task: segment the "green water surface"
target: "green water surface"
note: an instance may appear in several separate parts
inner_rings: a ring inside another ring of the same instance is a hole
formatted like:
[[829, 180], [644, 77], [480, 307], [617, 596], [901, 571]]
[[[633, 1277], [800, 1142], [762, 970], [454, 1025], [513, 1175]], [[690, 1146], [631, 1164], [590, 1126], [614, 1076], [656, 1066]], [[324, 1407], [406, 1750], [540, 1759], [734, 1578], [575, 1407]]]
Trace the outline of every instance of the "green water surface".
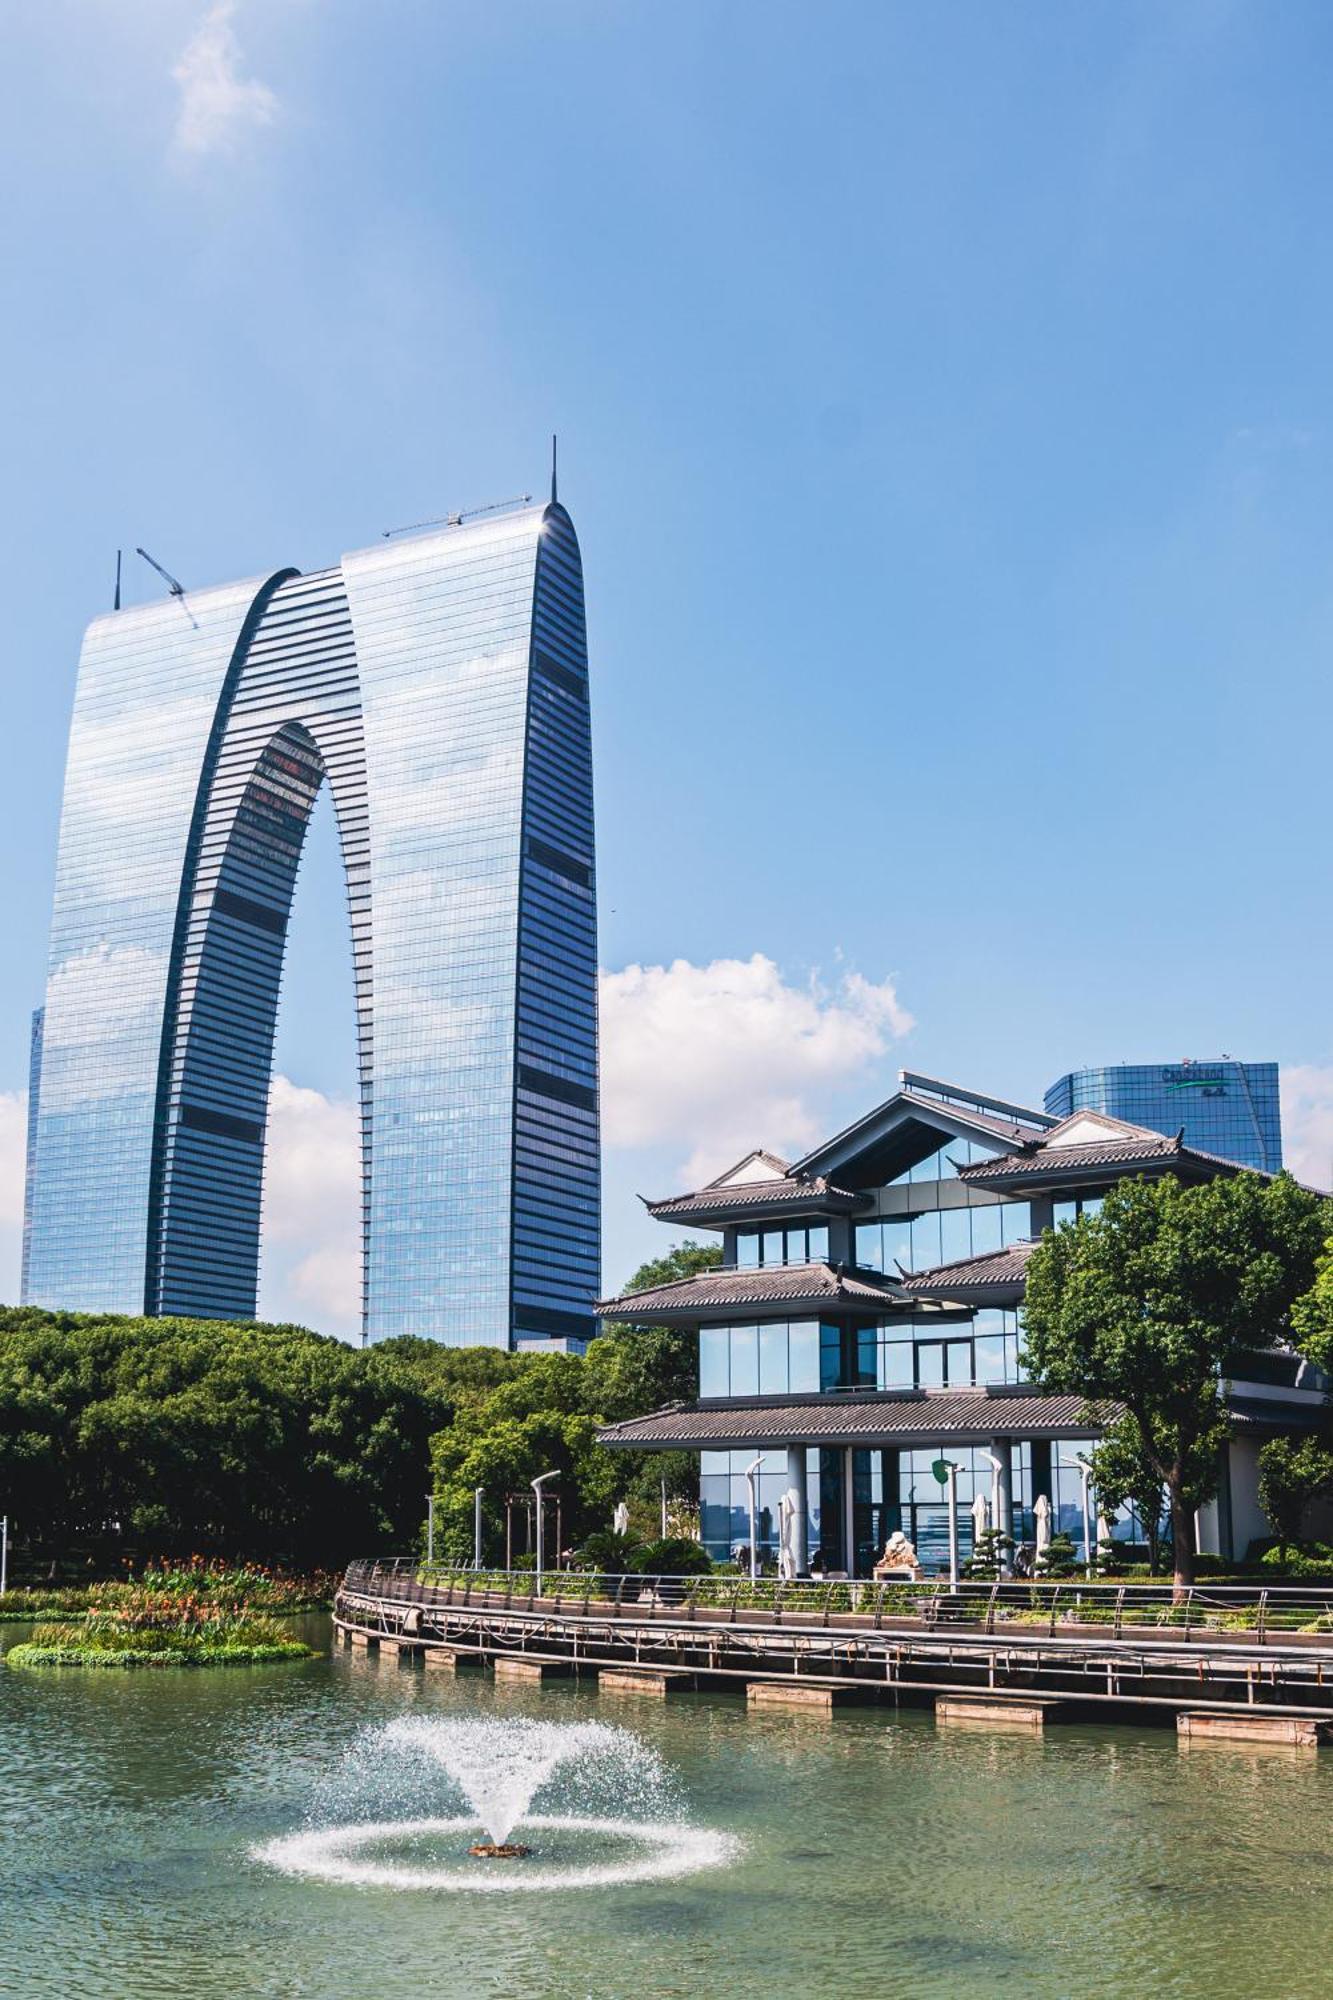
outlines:
[[[166, 1673], [0, 1672], [0, 1994], [130, 2000], [161, 1996], [318, 1995], [324, 2000], [400, 2000], [400, 1996], [703, 1996], [805, 2000], [805, 1996], [1067, 1996], [1298, 2000], [1333, 1994], [1333, 1752], [1178, 1747], [1174, 1731], [1055, 1725], [1043, 1738], [938, 1730], [927, 1712], [749, 1716], [736, 1698], [612, 1699], [564, 1685], [521, 1693], [342, 1654], [297, 1666]], [[649, 1738], [677, 1770], [692, 1818], [742, 1836], [740, 1858], [707, 1874], [654, 1884], [516, 1896], [333, 1887], [278, 1875], [249, 1858], [253, 1844], [299, 1828], [329, 1771], [360, 1730], [397, 1714], [500, 1713], [615, 1721]]]

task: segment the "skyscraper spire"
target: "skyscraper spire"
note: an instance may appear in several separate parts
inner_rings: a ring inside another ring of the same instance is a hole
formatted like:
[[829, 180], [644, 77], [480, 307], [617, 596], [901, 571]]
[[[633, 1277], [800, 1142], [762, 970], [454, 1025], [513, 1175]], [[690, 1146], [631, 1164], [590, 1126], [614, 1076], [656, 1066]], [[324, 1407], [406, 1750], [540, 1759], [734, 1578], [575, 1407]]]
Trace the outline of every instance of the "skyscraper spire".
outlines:
[[551, 503], [556, 504], [558, 500], [557, 471], [557, 460], [558, 440], [556, 434], [552, 434], [551, 487]]

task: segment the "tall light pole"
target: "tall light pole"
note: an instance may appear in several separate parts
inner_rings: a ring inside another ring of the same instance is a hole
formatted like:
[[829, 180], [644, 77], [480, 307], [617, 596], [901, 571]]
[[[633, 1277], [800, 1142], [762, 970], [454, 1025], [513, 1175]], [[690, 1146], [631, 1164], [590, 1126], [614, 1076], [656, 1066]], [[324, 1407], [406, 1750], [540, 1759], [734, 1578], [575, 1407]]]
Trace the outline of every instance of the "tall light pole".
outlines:
[[1058, 1461], [1062, 1467], [1079, 1471], [1081, 1479], [1081, 1503], [1083, 1536], [1085, 1556], [1085, 1575], [1090, 1581], [1094, 1573], [1093, 1551], [1091, 1542], [1090, 1489], [1093, 1473], [1091, 1465], [1083, 1455], [1079, 1454], [1073, 1461]]
[[750, 1578], [753, 1583], [758, 1577], [757, 1524], [757, 1475], [765, 1460], [765, 1455], [760, 1454], [746, 1470], [744, 1475], [748, 1485]]
[[544, 1537], [543, 1501], [542, 1488], [546, 1482], [560, 1478], [559, 1470], [551, 1470], [529, 1481], [536, 1498], [536, 1593], [540, 1596], [542, 1592]]
[[1006, 1574], [1005, 1550], [1000, 1519], [1000, 1482], [1002, 1463], [998, 1455], [983, 1447], [980, 1454], [989, 1462], [992, 1469], [991, 1484], [991, 1522], [994, 1538], [993, 1546], [995, 1557], [997, 1575]]
[[434, 1564], [434, 1515], [435, 1501], [433, 1492], [426, 1494], [427, 1512], [427, 1549], [426, 1556], [428, 1567]]
[[0, 1597], [7, 1593], [7, 1568], [9, 1529], [9, 1524], [7, 1515], [0, 1519]]
[[479, 1486], [474, 1489], [474, 1568], [479, 1571], [482, 1566], [482, 1502], [484, 1489]]
[[958, 1589], [959, 1571], [957, 1478], [958, 1466], [954, 1461], [947, 1461], [947, 1490], [948, 1508], [950, 1593], [956, 1593]]

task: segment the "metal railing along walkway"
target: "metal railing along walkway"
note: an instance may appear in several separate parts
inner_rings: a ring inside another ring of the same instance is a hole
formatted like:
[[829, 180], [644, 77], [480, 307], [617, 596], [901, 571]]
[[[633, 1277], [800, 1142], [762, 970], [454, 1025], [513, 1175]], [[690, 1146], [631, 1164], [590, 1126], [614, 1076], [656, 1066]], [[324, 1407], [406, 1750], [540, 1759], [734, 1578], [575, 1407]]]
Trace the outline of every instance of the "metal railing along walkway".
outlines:
[[1177, 1594], [1170, 1580], [1154, 1583], [1089, 1582], [1083, 1579], [960, 1582], [954, 1591], [942, 1582], [757, 1579], [721, 1574], [685, 1577], [551, 1570], [539, 1581], [532, 1571], [474, 1570], [399, 1558], [352, 1562], [346, 1573], [343, 1590], [381, 1599], [440, 1605], [670, 1623], [743, 1623], [749, 1628], [953, 1629], [1022, 1639], [1059, 1636], [1251, 1645], [1293, 1644], [1333, 1650], [1333, 1586], [1266, 1586], [1199, 1584]]

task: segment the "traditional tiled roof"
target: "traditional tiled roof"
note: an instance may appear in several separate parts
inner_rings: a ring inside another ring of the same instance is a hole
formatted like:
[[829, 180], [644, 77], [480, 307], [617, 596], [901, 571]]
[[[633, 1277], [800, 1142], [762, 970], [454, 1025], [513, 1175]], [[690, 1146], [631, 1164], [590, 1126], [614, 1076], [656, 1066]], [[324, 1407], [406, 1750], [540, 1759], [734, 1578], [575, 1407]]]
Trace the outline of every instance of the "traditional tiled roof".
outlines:
[[1308, 1431], [1317, 1428], [1327, 1414], [1326, 1405], [1290, 1399], [1232, 1396], [1227, 1399], [1228, 1418], [1233, 1427], [1244, 1432], [1265, 1431]]
[[[1104, 1426], [1090, 1417], [1084, 1398], [1070, 1395], [1041, 1396], [1025, 1390], [974, 1389], [873, 1394], [828, 1394], [801, 1400], [718, 1401], [674, 1406], [599, 1431], [599, 1442], [616, 1447], [709, 1449], [772, 1444], [813, 1444], [881, 1440], [901, 1448], [926, 1448], [955, 1440], [1021, 1436], [1094, 1438]], [[1114, 1406], [1107, 1406], [1106, 1421], [1115, 1414]]]
[[902, 1272], [903, 1289], [913, 1296], [930, 1299], [959, 1297], [964, 1298], [973, 1292], [1001, 1287], [1021, 1287], [1024, 1281], [1027, 1263], [1036, 1245], [1035, 1240], [1024, 1239], [996, 1252], [983, 1253], [920, 1272]]
[[[1204, 1179], [1220, 1171], [1234, 1173], [1243, 1170], [1239, 1164], [1185, 1145], [1181, 1135], [1167, 1136], [1095, 1113], [1077, 1112], [1044, 1135], [1028, 1135], [1009, 1153], [960, 1168], [958, 1178], [968, 1184], [1004, 1186], [1021, 1179], [1030, 1182], [1085, 1179], [1102, 1172], [1114, 1177], [1139, 1167], [1158, 1167]], [[1097, 1136], [1078, 1143], [1062, 1143], [1062, 1134], [1069, 1129], [1085, 1130], [1098, 1127]]]
[[870, 1203], [870, 1195], [840, 1188], [818, 1176], [799, 1176], [784, 1172], [781, 1176], [748, 1182], [715, 1183], [701, 1190], [657, 1200], [644, 1200], [648, 1210], [656, 1219], [703, 1221], [711, 1217], [730, 1219], [738, 1214], [762, 1216], [769, 1211], [828, 1213], [849, 1213]]
[[747, 1310], [777, 1305], [789, 1308], [808, 1305], [822, 1310], [835, 1305], [870, 1310], [900, 1309], [907, 1302], [901, 1285], [873, 1273], [847, 1270], [824, 1263], [746, 1268], [718, 1268], [647, 1290], [627, 1294], [596, 1305], [598, 1316], [640, 1322], [659, 1320], [687, 1323], [701, 1315], [722, 1310]]

